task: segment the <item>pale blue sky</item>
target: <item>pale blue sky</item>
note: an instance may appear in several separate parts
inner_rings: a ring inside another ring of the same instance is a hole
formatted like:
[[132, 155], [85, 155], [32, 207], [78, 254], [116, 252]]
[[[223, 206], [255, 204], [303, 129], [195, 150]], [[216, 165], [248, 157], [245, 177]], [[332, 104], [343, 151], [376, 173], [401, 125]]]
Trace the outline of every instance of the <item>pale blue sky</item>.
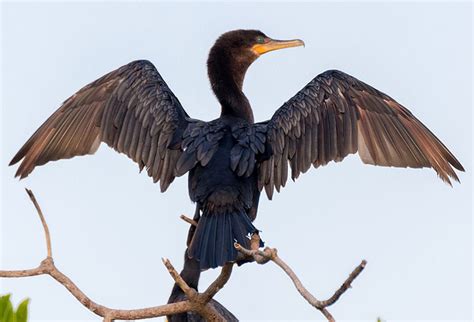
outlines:
[[[187, 225], [177, 218], [181, 213], [192, 214], [193, 207], [187, 195], [187, 178], [178, 178], [165, 194], [127, 158], [103, 146], [96, 155], [52, 163], [38, 169], [24, 182], [13, 178], [15, 169], [6, 167], [9, 160], [40, 124], [71, 94], [97, 77], [135, 59], [151, 60], [192, 117], [208, 120], [218, 117], [219, 106], [210, 90], [205, 63], [210, 46], [221, 33], [236, 28], [256, 28], [275, 38], [302, 38], [307, 47], [271, 53], [262, 57], [250, 67], [244, 87], [259, 121], [268, 119], [276, 109], [319, 73], [332, 67], [345, 71], [394, 97], [412, 111], [450, 148], [467, 170], [451, 188], [438, 179], [434, 171], [370, 167], [354, 157], [306, 173], [295, 184], [291, 182], [270, 202], [263, 197], [256, 223], [268, 245], [275, 246], [317, 298], [329, 297], [361, 259], [368, 259], [368, 267], [331, 311], [338, 320], [373, 320], [378, 316], [395, 320], [472, 320], [472, 5], [468, 3], [210, 3], [84, 3], [68, 4], [58, 3], [2, 3], [2, 50], [1, 239], [1, 269], [35, 267], [45, 255], [43, 233], [34, 210], [22, 188], [31, 187], [43, 207], [52, 234], [53, 250], [57, 266], [95, 300], [110, 307], [134, 308], [165, 303], [173, 283], [159, 258], [168, 256], [176, 267], [181, 267]], [[286, 276], [274, 265], [237, 267], [230, 281], [216, 297], [242, 320], [314, 320], [323, 317], [300, 297]], [[48, 276], [0, 281], [0, 293], [13, 292], [15, 301], [30, 296], [32, 320], [99, 320]], [[201, 287], [205, 287], [217, 272], [204, 272]]]

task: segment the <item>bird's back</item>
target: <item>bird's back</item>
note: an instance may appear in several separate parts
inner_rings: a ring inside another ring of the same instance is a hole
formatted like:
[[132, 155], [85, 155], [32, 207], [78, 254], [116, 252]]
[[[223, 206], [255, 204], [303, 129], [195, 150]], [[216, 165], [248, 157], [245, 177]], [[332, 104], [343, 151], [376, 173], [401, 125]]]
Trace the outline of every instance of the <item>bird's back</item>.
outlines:
[[[199, 259], [203, 268], [220, 266], [229, 261], [235, 260], [237, 253], [234, 247], [235, 241], [245, 245], [249, 242], [246, 236], [258, 230], [250, 223], [254, 218], [258, 204], [259, 192], [257, 181], [257, 169], [256, 165], [257, 155], [252, 149], [249, 142], [241, 136], [246, 135], [251, 125], [234, 119], [221, 118], [209, 123], [207, 130], [196, 136], [189, 146], [197, 146], [195, 153], [197, 158], [206, 151], [212, 150], [212, 155], [207, 163], [197, 162], [189, 174], [189, 193], [192, 200], [197, 203], [202, 213], [197, 230], [190, 246], [190, 255]], [[213, 145], [217, 137], [215, 149], [209, 147]], [[184, 153], [188, 152], [187, 148]]]

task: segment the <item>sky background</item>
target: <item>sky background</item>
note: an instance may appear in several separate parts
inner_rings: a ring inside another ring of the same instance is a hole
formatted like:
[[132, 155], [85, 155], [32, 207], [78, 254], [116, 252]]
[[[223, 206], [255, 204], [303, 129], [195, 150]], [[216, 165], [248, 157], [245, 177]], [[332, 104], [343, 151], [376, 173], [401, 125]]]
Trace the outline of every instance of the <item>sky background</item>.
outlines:
[[[295, 184], [291, 182], [270, 202], [262, 196], [256, 224], [268, 246], [276, 247], [316, 298], [327, 299], [363, 258], [369, 264], [347, 293], [330, 310], [338, 320], [374, 320], [379, 316], [389, 320], [472, 320], [472, 7], [471, 3], [321, 3], [106, 3], [2, 3], [1, 82], [1, 269], [20, 269], [34, 267], [46, 256], [42, 227], [23, 187], [32, 188], [43, 208], [51, 232], [55, 262], [91, 299], [113, 308], [136, 308], [166, 303], [173, 283], [160, 258], [167, 257], [180, 269], [188, 225], [177, 218], [181, 213], [192, 215], [194, 207], [187, 195], [187, 177], [178, 178], [164, 195], [132, 161], [103, 145], [95, 155], [56, 162], [40, 167], [26, 180], [13, 179], [15, 168], [7, 167], [9, 160], [36, 129], [68, 97], [89, 82], [122, 65], [139, 58], [152, 61], [191, 117], [209, 120], [218, 117], [220, 108], [210, 89], [205, 64], [209, 49], [220, 33], [237, 28], [256, 28], [275, 38], [302, 38], [307, 46], [266, 54], [250, 67], [243, 87], [254, 109], [256, 120], [268, 120], [279, 106], [320, 73], [328, 69], [340, 69], [392, 96], [415, 114], [450, 148], [467, 170], [452, 188], [442, 182], [431, 169], [413, 170], [364, 166], [357, 156], [305, 173]], [[236, 267], [230, 281], [215, 297], [242, 320], [317, 320], [323, 316], [300, 297], [285, 274], [273, 264]], [[0, 293], [12, 292], [14, 301], [30, 296], [31, 321], [75, 320], [100, 321], [51, 278], [44, 276], [0, 281]], [[201, 290], [216, 277], [218, 270], [203, 273]]]

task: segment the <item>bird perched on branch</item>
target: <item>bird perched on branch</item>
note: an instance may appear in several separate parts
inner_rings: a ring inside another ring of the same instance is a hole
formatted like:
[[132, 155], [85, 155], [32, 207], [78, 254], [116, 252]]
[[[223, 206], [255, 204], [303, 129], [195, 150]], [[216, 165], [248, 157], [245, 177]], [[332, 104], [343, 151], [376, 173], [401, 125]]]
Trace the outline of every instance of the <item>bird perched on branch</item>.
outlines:
[[329, 70], [317, 76], [278, 109], [269, 121], [255, 123], [251, 106], [242, 89], [245, 74], [250, 65], [263, 54], [274, 50], [305, 45], [301, 40], [275, 40], [256, 30], [234, 30], [220, 36], [210, 51], [207, 63], [210, 82], [221, 107], [221, 117], [210, 122], [190, 118], [153, 64], [146, 60], [135, 61], [115, 70], [84, 87], [64, 102], [31, 137], [13, 158], [10, 166], [22, 160], [16, 175], [22, 178], [28, 176], [35, 167], [51, 161], [94, 153], [102, 142], [131, 158], [165, 191], [176, 177], [189, 173], [189, 194], [196, 207], [197, 227], [189, 247], [189, 256], [199, 261], [200, 269], [217, 267], [237, 258], [234, 241], [248, 247], [248, 235], [258, 231], [252, 223], [256, 216], [261, 190], [265, 189], [268, 199], [285, 184], [288, 177], [288, 164], [291, 169], [291, 178], [295, 179], [312, 166], [316, 168], [332, 161], [341, 161], [349, 154], [358, 153], [364, 163], [373, 165], [417, 168], [432, 167], [442, 180], [451, 185], [451, 179], [458, 181], [454, 168], [464, 172], [462, 165], [438, 138], [409, 111], [386, 94], [341, 71]]

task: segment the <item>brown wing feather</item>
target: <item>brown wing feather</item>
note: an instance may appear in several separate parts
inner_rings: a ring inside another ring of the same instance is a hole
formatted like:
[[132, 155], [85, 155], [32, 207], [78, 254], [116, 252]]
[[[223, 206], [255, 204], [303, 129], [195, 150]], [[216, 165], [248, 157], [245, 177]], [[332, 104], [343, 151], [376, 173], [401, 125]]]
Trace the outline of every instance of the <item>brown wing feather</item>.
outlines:
[[450, 178], [459, 181], [453, 168], [464, 171], [462, 165], [438, 138], [404, 107], [388, 96], [351, 76], [339, 71], [331, 70], [318, 76], [279, 109], [269, 121], [262, 123], [266, 125], [268, 142], [274, 155], [260, 164], [259, 177], [259, 188], [264, 187], [270, 199], [275, 188], [279, 191], [280, 187], [285, 185], [288, 162], [292, 171], [292, 179], [296, 179], [300, 173], [306, 172], [311, 164], [315, 167], [326, 164], [331, 161], [340, 161], [350, 154], [357, 152], [364, 163], [382, 166], [407, 167], [418, 168], [431, 166], [442, 180], [451, 185]]
[[36, 167], [51, 161], [95, 153], [102, 141], [119, 152], [123, 153], [139, 164], [140, 168], [146, 167], [150, 176], [156, 181], [160, 181], [162, 191], [166, 190], [176, 175], [174, 167], [182, 152], [177, 143], [178, 148], [169, 147], [170, 143], [180, 139], [188, 124], [188, 117], [181, 105], [152, 64], [147, 61], [134, 61], [108, 74], [86, 86], [65, 101], [61, 107], [49, 117], [16, 154], [10, 163], [12, 165], [22, 160], [16, 174], [21, 178], [28, 176]]

